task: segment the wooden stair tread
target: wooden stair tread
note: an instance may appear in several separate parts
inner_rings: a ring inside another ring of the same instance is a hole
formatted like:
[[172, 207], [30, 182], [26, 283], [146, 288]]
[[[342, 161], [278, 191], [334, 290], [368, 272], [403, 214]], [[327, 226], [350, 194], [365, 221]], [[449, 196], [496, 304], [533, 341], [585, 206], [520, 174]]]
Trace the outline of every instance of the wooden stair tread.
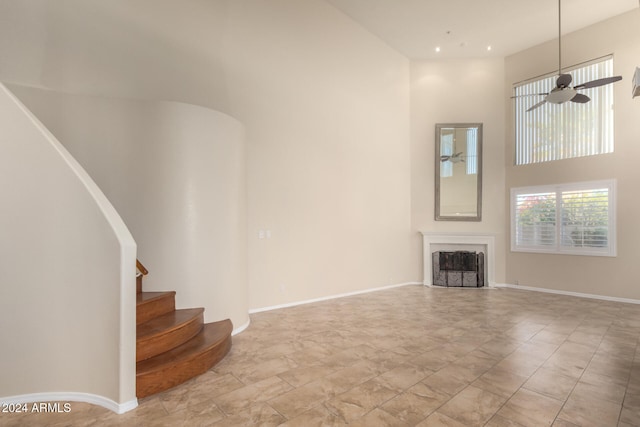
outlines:
[[154, 318], [137, 326], [137, 340], [144, 340], [161, 333], [167, 333], [181, 327], [199, 316], [204, 312], [204, 308], [195, 308], [191, 309], [180, 309]]
[[223, 321], [205, 324], [201, 332], [180, 346], [151, 358], [136, 363], [136, 394], [139, 399], [171, 388], [205, 372], [225, 357], [231, 347], [232, 322], [228, 319]]
[[232, 325], [230, 320], [224, 320], [222, 321], [205, 324], [201, 332], [193, 338], [180, 346], [152, 358], [137, 363], [137, 375], [139, 376], [174, 367], [197, 356], [197, 355], [217, 346], [230, 337], [232, 330]]
[[136, 301], [138, 305], [146, 303], [151, 301], [155, 299], [167, 297], [171, 295], [175, 296], [176, 292], [174, 291], [169, 291], [165, 292], [142, 292], [137, 294], [137, 301]]
[[168, 292], [142, 292], [137, 295], [136, 318], [136, 324], [139, 325], [159, 316], [175, 311], [175, 291], [170, 291]]
[[226, 356], [231, 347], [232, 323], [229, 319], [204, 325], [204, 308], [175, 309], [175, 291], [159, 292], [142, 292], [142, 276], [148, 272], [137, 260], [137, 270], [143, 274], [136, 276], [136, 396], [142, 398], [158, 393], [178, 385], [207, 371]]
[[186, 309], [176, 310], [159, 316], [137, 325], [136, 356], [136, 362], [151, 358], [181, 345], [196, 336], [202, 329], [204, 321], [203, 308], [197, 308], [193, 309]]

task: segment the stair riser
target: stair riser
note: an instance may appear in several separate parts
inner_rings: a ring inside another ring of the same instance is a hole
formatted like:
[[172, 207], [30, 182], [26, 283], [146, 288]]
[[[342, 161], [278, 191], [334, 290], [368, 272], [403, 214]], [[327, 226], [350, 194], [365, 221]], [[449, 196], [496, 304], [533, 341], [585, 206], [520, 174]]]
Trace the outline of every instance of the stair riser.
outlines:
[[176, 329], [168, 330], [163, 334], [154, 336], [147, 339], [141, 339], [137, 340], [137, 346], [136, 361], [144, 360], [165, 352], [179, 346], [195, 336], [202, 330], [204, 320], [202, 313], [200, 315]]
[[169, 389], [205, 372], [222, 359], [229, 351], [231, 347], [231, 336], [229, 335], [226, 339], [208, 351], [200, 354], [191, 359], [181, 361], [165, 369], [142, 375], [137, 375], [136, 392], [137, 397], [141, 398]]
[[169, 295], [142, 303], [137, 305], [136, 315], [136, 323], [140, 324], [157, 317], [175, 310], [175, 294]]

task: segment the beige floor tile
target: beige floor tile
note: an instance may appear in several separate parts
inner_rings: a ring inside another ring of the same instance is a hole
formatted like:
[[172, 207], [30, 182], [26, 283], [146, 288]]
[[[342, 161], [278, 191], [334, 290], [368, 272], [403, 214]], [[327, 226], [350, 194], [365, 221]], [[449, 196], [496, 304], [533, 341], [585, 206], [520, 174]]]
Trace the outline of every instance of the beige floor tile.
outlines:
[[416, 427], [468, 427], [468, 426], [439, 412], [434, 412], [427, 418], [423, 421], [416, 425]]
[[552, 427], [582, 427], [578, 424], [575, 424], [568, 421], [567, 421], [557, 418], [553, 424], [552, 423]]
[[397, 392], [388, 388], [374, 380], [371, 380], [354, 388], [349, 391], [335, 397], [326, 402], [325, 405], [330, 411], [344, 419], [349, 423], [358, 419], [380, 405], [397, 395]]
[[588, 369], [582, 376], [573, 391], [573, 394], [584, 399], [603, 399], [618, 404], [622, 404], [626, 391], [627, 381], [603, 375], [591, 373]]
[[74, 410], [68, 414], [0, 414], [0, 426], [177, 426], [322, 425], [387, 425], [468, 427], [475, 425], [499, 426], [548, 424], [559, 400], [563, 405], [553, 426], [640, 426], [640, 306], [509, 289], [491, 290], [448, 289], [408, 286], [394, 289], [255, 314], [251, 314], [251, 327], [233, 338], [232, 351], [210, 371], [171, 390], [140, 400], [139, 407], [123, 415], [89, 404], [72, 403]]
[[382, 405], [382, 409], [391, 414], [396, 418], [410, 425], [416, 424], [426, 418], [432, 412], [438, 408], [444, 403], [449, 400], [451, 396], [440, 391], [434, 390], [422, 382], [410, 388], [405, 392], [395, 397]]
[[577, 397], [572, 394], [566, 402], [560, 413], [558, 414], [558, 418], [584, 427], [597, 426], [616, 426], [621, 411], [621, 405], [611, 402], [595, 398], [591, 399], [585, 399], [582, 397]]
[[540, 342], [554, 344], [559, 345], [566, 341], [569, 335], [563, 333], [555, 332], [552, 330], [545, 328], [539, 332], [528, 341], [533, 343]]
[[327, 376], [337, 371], [335, 367], [312, 363], [314, 364], [304, 365], [279, 374], [277, 376], [294, 387], [300, 387], [313, 381]]
[[442, 353], [438, 348], [434, 350], [430, 350], [410, 359], [410, 363], [414, 364], [421, 367], [434, 371], [440, 370], [457, 359], [453, 356], [446, 354]]
[[409, 364], [404, 364], [386, 372], [377, 377], [376, 380], [391, 389], [399, 393], [413, 386], [434, 373], [433, 371], [424, 368]]
[[314, 383], [310, 383], [306, 385], [292, 390], [268, 401], [269, 405], [288, 419], [292, 419], [325, 401], [330, 398], [325, 391], [319, 384]]
[[499, 416], [523, 426], [528, 427], [551, 426], [553, 422], [561, 409], [564, 402], [525, 389], [521, 389], [513, 395], [497, 413]]
[[630, 424], [635, 425], [640, 425], [640, 392], [638, 393], [627, 393], [624, 399], [623, 406], [621, 414], [620, 421]]
[[501, 337], [497, 337], [485, 343], [478, 348], [487, 353], [497, 357], [504, 357], [508, 355], [517, 349], [522, 343], [520, 341], [508, 338]]
[[456, 394], [468, 386], [470, 382], [450, 376], [447, 371], [441, 370], [426, 378], [421, 382], [433, 389], [452, 396]]
[[284, 423], [286, 419], [266, 403], [258, 403], [245, 407], [243, 410], [231, 416], [225, 418], [213, 424], [216, 427], [261, 426], [267, 427], [278, 426]]
[[323, 406], [319, 405], [280, 425], [286, 427], [304, 427], [317, 426], [330, 427], [345, 426], [347, 425], [346, 421], [333, 413]]
[[270, 400], [293, 389], [289, 384], [277, 377], [273, 377], [260, 381], [217, 397], [213, 399], [217, 406], [225, 413], [229, 415], [237, 413], [244, 410], [253, 404]]
[[522, 425], [512, 420], [505, 418], [497, 413], [486, 423], [484, 427], [523, 427]]
[[564, 375], [561, 371], [542, 367], [538, 370], [524, 383], [523, 388], [539, 393], [558, 400], [566, 400], [578, 381], [577, 378]]
[[500, 368], [492, 368], [471, 384], [474, 386], [501, 396], [507, 398], [511, 397], [527, 380], [526, 376], [519, 375], [507, 370]]
[[482, 426], [497, 412], [507, 399], [473, 386], [468, 386], [440, 408], [437, 411], [468, 426]]
[[360, 418], [349, 424], [349, 426], [354, 427], [404, 427], [407, 425], [401, 420], [399, 420], [383, 410], [376, 408], [364, 416]]

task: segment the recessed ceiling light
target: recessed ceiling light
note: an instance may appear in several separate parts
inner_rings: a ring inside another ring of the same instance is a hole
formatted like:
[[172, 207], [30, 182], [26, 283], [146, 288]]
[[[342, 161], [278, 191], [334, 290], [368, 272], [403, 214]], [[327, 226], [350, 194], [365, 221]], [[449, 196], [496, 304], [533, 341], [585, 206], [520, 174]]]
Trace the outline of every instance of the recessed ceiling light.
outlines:
[[491, 51], [492, 50], [492, 46], [490, 45], [487, 46], [487, 51]]
[[439, 46], [435, 48], [435, 52], [440, 52], [440, 50], [441, 50]]

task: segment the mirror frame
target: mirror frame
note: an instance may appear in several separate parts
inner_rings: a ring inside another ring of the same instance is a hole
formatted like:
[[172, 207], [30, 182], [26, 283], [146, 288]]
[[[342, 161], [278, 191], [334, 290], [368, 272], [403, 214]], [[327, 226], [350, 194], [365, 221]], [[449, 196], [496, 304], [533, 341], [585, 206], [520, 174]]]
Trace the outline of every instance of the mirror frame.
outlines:
[[[482, 215], [482, 167], [483, 159], [482, 157], [483, 123], [436, 123], [435, 164], [435, 221], [473, 221], [477, 222], [481, 221]], [[441, 195], [441, 187], [440, 178], [441, 170], [440, 166], [441, 162], [441, 130], [444, 128], [475, 128], [478, 130], [477, 153], [478, 158], [477, 199], [476, 203], [477, 215], [473, 216], [449, 216], [441, 215], [440, 203]]]

